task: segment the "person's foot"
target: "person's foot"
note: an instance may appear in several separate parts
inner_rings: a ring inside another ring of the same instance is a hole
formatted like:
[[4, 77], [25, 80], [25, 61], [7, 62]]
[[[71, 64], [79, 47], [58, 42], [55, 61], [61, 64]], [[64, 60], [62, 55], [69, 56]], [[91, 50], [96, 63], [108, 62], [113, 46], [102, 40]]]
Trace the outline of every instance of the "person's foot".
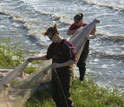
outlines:
[[80, 77], [80, 81], [83, 81], [83, 77]]

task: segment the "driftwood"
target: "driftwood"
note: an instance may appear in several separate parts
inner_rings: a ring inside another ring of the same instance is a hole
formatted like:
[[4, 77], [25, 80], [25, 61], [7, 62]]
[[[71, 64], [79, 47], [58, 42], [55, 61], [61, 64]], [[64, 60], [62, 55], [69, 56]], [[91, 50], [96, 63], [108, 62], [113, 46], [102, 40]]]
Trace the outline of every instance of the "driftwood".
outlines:
[[0, 79], [1, 79], [7, 75], [9, 75], [7, 74], [13, 71], [13, 69], [12, 69], [0, 69]]

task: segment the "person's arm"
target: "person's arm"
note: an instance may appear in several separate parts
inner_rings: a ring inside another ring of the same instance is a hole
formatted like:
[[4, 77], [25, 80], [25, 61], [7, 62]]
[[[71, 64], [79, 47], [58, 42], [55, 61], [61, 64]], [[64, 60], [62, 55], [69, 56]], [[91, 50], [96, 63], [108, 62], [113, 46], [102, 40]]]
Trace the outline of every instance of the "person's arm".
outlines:
[[67, 31], [67, 35], [73, 35], [76, 31], [78, 29], [75, 29], [76, 25], [74, 22], [69, 28]]
[[67, 35], [73, 35], [76, 31], [77, 30], [72, 30], [68, 29], [67, 31]]
[[94, 35], [96, 31], [96, 25], [91, 32], [91, 33], [89, 34]]
[[31, 62], [37, 60], [47, 60], [47, 57], [46, 56], [42, 56], [40, 57], [31, 57], [26, 60], [29, 62]]
[[71, 65], [76, 64], [76, 62], [72, 60], [69, 60], [69, 61], [62, 63], [53, 63], [52, 66], [53, 69], [58, 68], [59, 68]]
[[[73, 35], [76, 31], [78, 29], [74, 30], [69, 30], [68, 28], [67, 35]], [[96, 31], [96, 27], [94, 27], [90, 34], [93, 35], [94, 35]]]

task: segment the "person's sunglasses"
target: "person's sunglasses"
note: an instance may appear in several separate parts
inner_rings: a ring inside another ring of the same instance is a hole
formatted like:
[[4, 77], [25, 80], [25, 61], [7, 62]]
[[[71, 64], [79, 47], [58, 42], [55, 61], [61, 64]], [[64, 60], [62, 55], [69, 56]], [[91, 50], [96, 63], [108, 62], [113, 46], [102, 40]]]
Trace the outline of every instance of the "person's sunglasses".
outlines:
[[74, 23], [80, 23], [78, 22], [82, 19], [77, 18], [73, 20], [76, 22]]

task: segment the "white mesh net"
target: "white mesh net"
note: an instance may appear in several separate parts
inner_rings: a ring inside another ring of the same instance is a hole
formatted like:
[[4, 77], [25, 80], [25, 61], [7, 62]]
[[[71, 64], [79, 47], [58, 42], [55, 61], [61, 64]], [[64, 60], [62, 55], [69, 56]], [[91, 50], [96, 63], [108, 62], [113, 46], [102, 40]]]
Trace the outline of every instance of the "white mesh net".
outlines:
[[[23, 78], [23, 76], [21, 76], [25, 68], [27, 67], [28, 63], [29, 62], [25, 62], [19, 66], [11, 72], [0, 81], [0, 107], [23, 107], [28, 98], [32, 95], [39, 86], [40, 84], [45, 82], [50, 81], [51, 75], [51, 60], [47, 60], [49, 61], [43, 61], [40, 65], [38, 69], [35, 74], [32, 74], [27, 77]], [[97, 20], [92, 21], [89, 25], [84, 28], [81, 28], [71, 37], [70, 42], [75, 46], [77, 53], [77, 54], [78, 60], [83, 49], [86, 39], [87, 35], [88, 37], [90, 33], [92, 29], [93, 29], [97, 22]]]

